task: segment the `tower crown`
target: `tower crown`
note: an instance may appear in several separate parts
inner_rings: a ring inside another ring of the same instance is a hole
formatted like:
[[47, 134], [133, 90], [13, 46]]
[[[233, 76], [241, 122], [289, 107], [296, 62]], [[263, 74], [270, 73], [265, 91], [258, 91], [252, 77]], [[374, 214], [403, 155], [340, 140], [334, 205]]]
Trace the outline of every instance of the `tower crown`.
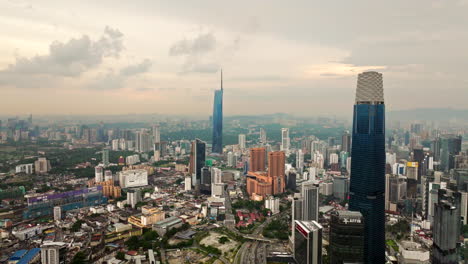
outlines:
[[374, 71], [370, 71], [368, 72], [363, 72], [358, 75], [358, 79], [356, 93], [356, 97], [355, 104], [383, 104], [384, 100], [383, 83], [382, 74]]

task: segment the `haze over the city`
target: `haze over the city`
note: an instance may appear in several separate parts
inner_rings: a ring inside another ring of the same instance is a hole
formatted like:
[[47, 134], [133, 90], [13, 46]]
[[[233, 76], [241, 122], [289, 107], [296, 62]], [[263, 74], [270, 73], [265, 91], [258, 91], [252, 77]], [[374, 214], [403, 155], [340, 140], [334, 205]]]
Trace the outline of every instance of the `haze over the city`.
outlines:
[[384, 74], [385, 100], [390, 111], [419, 108], [465, 108], [468, 95], [466, 72], [468, 64], [467, 1], [293, 1], [121, 1], [14, 1], [0, 0], [1, 45], [0, 50], [0, 88], [2, 92], [0, 111], [3, 115], [33, 114], [70, 114], [79, 115], [144, 113], [210, 115], [213, 101], [213, 90], [220, 87], [219, 68], [224, 70], [225, 115], [276, 113], [338, 115], [347, 115], [353, 107], [357, 73], [375, 69]]

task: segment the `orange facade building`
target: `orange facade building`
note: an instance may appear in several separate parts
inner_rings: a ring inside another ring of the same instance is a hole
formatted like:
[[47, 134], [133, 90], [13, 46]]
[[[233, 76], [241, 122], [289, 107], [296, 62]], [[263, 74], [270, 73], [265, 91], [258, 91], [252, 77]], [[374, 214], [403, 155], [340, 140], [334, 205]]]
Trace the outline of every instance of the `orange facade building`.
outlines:
[[256, 172], [257, 171], [266, 171], [265, 161], [266, 157], [266, 149], [264, 148], [251, 148], [250, 151], [250, 171]]
[[[268, 172], [262, 171], [255, 171], [253, 170], [249, 171], [247, 178], [247, 192], [251, 197], [253, 194], [265, 197], [268, 195], [272, 195], [282, 193], [285, 191], [285, 153], [282, 151], [278, 151], [276, 152], [270, 152], [268, 155]], [[261, 150], [257, 151], [259, 152], [254, 152], [255, 155], [261, 155]], [[254, 157], [253, 159], [253, 163], [257, 162]], [[250, 154], [252, 155], [252, 149]]]

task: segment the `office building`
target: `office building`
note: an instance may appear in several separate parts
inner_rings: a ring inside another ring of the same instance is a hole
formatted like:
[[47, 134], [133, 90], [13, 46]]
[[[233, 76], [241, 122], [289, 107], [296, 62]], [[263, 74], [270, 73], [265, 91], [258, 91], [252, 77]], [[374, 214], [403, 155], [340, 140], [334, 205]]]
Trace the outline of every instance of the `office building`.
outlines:
[[322, 231], [323, 227], [315, 221], [295, 221], [294, 249], [294, 258], [297, 264], [322, 264]]
[[385, 159], [385, 110], [383, 88], [382, 74], [375, 72], [366, 72], [359, 74], [358, 79], [354, 109], [352, 141], [352, 149], [350, 189], [350, 199], [349, 208], [353, 211], [360, 211], [364, 217], [365, 226], [364, 239], [365, 237], [364, 250], [365, 254], [364, 259], [364, 263], [385, 263]]
[[200, 187], [200, 191], [202, 194], [211, 195], [212, 183], [212, 174], [211, 167], [206, 167], [206, 166], [202, 168], [201, 181]]
[[126, 188], [139, 187], [148, 185], [148, 174], [147, 170], [143, 169], [136, 169], [134, 170], [127, 170], [119, 172], [119, 183], [121, 188]]
[[345, 131], [342, 136], [342, 148], [341, 150], [345, 152], [351, 152], [351, 136], [349, 132], [350, 131]]
[[320, 189], [318, 185], [317, 184], [309, 183], [305, 183], [302, 187], [302, 193], [303, 207], [302, 209], [303, 211], [301, 220], [308, 221], [318, 221], [319, 219], [319, 195]]
[[397, 203], [403, 201], [407, 196], [407, 188], [406, 177], [398, 175], [391, 174], [387, 174], [386, 177], [385, 206], [385, 210], [388, 210], [396, 212], [397, 210]]
[[197, 139], [193, 141], [192, 141], [190, 157], [189, 166], [189, 173], [192, 177], [192, 186], [194, 187], [200, 184], [201, 180], [201, 171], [202, 169], [205, 165], [206, 153], [206, 143], [200, 140], [201, 139]]
[[279, 150], [285, 151], [286, 154], [290, 153], [289, 152], [290, 145], [289, 128], [282, 128], [281, 131], [282, 140], [281, 143], [281, 149]]
[[462, 137], [461, 136], [449, 135], [443, 135], [441, 136], [441, 140], [440, 147], [441, 145], [440, 156], [440, 170], [442, 171], [449, 172], [451, 168], [452, 169], [455, 168], [455, 157], [461, 150], [462, 141]]
[[438, 191], [438, 200], [434, 207], [433, 245], [432, 259], [431, 263], [436, 264], [455, 264], [459, 263], [458, 258], [458, 245], [461, 228], [461, 223], [460, 219], [461, 215], [461, 194], [458, 192], [454, 192], [450, 190], [440, 189]]
[[348, 200], [349, 188], [349, 178], [345, 176], [334, 176], [333, 179], [333, 196], [341, 201], [343, 201]]
[[330, 243], [329, 248], [330, 264], [356, 263], [363, 263], [364, 253], [364, 221], [361, 213], [356, 211], [336, 211], [331, 214], [330, 229]]
[[212, 148], [212, 152], [215, 153], [222, 154], [223, 150], [222, 140], [223, 124], [223, 82], [222, 69], [221, 71], [221, 85], [220, 90], [215, 90], [214, 98], [213, 111], [213, 133]]
[[266, 149], [264, 148], [251, 148], [250, 151], [250, 171], [256, 172], [257, 171], [266, 171], [266, 161], [265, 163], [266, 157]]

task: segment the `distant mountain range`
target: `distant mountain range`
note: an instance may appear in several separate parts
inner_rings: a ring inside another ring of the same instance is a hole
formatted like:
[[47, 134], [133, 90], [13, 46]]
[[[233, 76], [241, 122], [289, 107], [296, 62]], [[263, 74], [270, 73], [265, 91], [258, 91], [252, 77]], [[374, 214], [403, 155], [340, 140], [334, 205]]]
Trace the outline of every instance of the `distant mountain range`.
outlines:
[[463, 109], [441, 108], [423, 108], [419, 109], [401, 110], [396, 111], [392, 111], [387, 113], [387, 118], [390, 120], [413, 121], [419, 121], [417, 120], [426, 121], [440, 121], [459, 120], [463, 120], [468, 121], [468, 109]]

